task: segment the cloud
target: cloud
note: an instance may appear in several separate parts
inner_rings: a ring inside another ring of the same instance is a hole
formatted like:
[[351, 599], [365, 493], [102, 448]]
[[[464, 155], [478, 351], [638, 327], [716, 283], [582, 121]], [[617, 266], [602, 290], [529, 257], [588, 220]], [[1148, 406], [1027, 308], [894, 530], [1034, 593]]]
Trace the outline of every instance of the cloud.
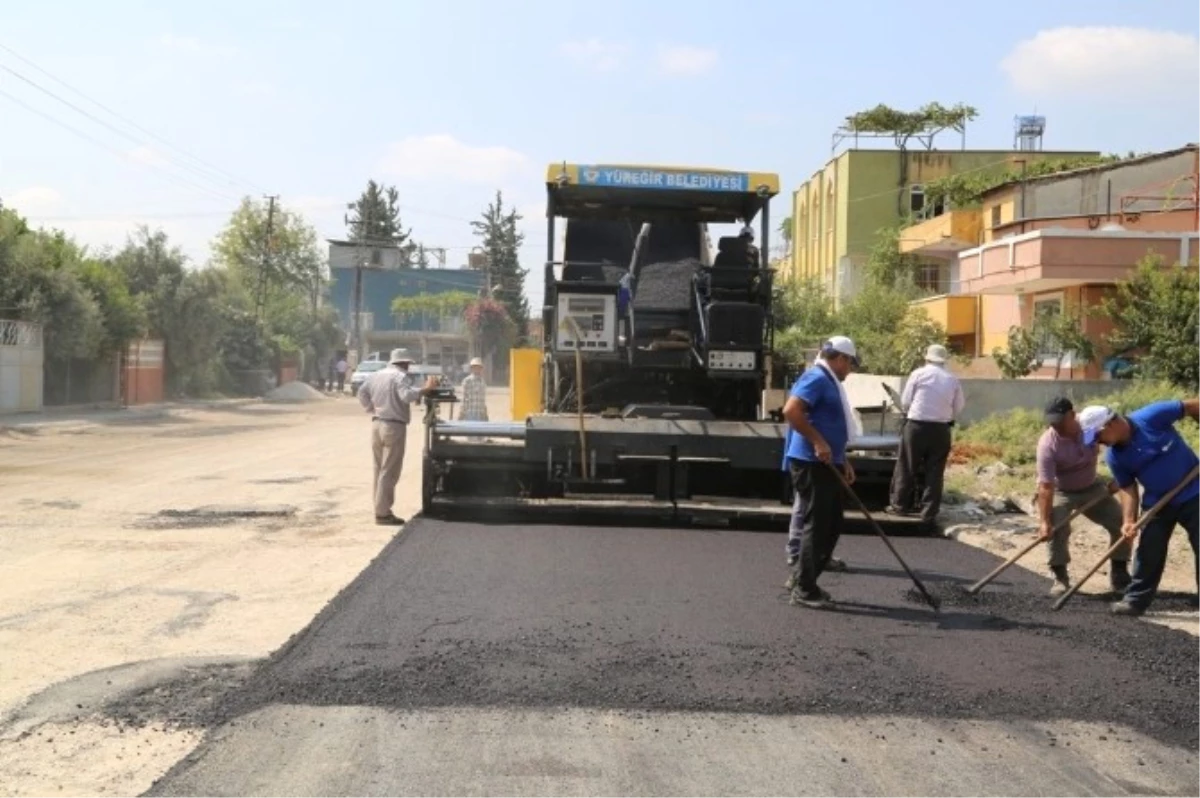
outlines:
[[1033, 95], [1086, 94], [1119, 99], [1123, 97], [1142, 97], [1154, 92], [1189, 93], [1179, 82], [1195, 83], [1197, 78], [1195, 66], [1200, 55], [1200, 47], [1195, 36], [1178, 32], [1127, 27], [1063, 27], [1040, 31], [1032, 38], [1019, 42], [1000, 64], [1016, 90]]
[[0, 194], [2, 200], [5, 207], [9, 207], [26, 216], [51, 210], [59, 206], [62, 200], [62, 195], [55, 189], [45, 186], [31, 186], [14, 192], [10, 194]]
[[405, 179], [451, 181], [481, 184], [496, 185], [513, 176], [531, 169], [529, 158], [519, 152], [504, 146], [471, 146], [445, 134], [407, 137], [390, 145], [380, 164], [380, 169], [392, 177]]
[[575, 40], [562, 43], [559, 48], [560, 53], [580, 66], [599, 72], [613, 71], [623, 66], [629, 53], [628, 45], [604, 41], [596, 37], [584, 40]]
[[669, 75], [682, 76], [695, 76], [709, 72], [714, 68], [719, 58], [717, 51], [709, 49], [684, 45], [662, 46], [658, 53], [658, 63], [660, 70]]
[[219, 45], [206, 42], [194, 36], [182, 36], [170, 33], [164, 33], [155, 38], [155, 42], [160, 48], [190, 56], [209, 57], [227, 57], [234, 54], [234, 48], [224, 45]]

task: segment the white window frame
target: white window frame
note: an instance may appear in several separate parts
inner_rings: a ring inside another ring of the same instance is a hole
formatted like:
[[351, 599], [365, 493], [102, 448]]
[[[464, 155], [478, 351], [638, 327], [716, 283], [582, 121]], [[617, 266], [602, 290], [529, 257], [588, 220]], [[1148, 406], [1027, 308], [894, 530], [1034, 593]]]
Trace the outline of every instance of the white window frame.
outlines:
[[[1065, 290], [1032, 296], [1031, 319], [1031, 325], [1036, 323], [1038, 315], [1038, 305], [1056, 304], [1060, 315], [1066, 313], [1065, 300]], [[1053, 365], [1057, 362], [1060, 367], [1068, 367], [1071, 353], [1043, 351], [1040, 340], [1038, 357], [1044, 365]], [[1061, 359], [1064, 362], [1058, 363]]]

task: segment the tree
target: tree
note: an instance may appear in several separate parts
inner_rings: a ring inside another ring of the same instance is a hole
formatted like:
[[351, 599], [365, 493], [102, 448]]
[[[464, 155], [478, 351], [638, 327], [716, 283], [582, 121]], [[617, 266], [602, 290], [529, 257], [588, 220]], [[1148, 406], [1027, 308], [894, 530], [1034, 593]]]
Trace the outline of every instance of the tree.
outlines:
[[404, 249], [412, 231], [405, 231], [401, 222], [398, 190], [393, 186], [384, 186], [373, 180], [369, 180], [366, 188], [352, 206], [348, 218], [349, 236], [352, 241], [394, 246]]
[[484, 355], [493, 355], [511, 348], [517, 337], [518, 325], [509, 315], [507, 307], [504, 303], [491, 299], [477, 299], [465, 309], [464, 315], [473, 338], [479, 343]]
[[489, 204], [481, 215], [481, 219], [471, 223], [475, 234], [481, 241], [484, 257], [485, 280], [488, 287], [487, 294], [492, 295], [505, 306], [508, 316], [516, 326], [519, 336], [527, 336], [529, 308], [524, 293], [525, 270], [520, 267], [519, 250], [525, 238], [518, 225], [522, 217], [515, 209], [505, 209], [501, 192], [497, 191], [495, 200]]
[[1096, 355], [1094, 344], [1083, 331], [1082, 315], [1075, 312], [1041, 314], [1034, 322], [1034, 339], [1042, 341], [1042, 348], [1046, 351], [1051, 351], [1061, 353], [1055, 360], [1055, 380], [1060, 377], [1063, 359], [1070, 354], [1072, 364], [1068, 372], [1072, 375], [1076, 364], [1086, 365], [1094, 360]]
[[914, 137], [921, 139], [928, 149], [932, 147], [932, 140], [937, 134], [949, 129], [963, 134], [967, 123], [979, 117], [976, 108], [960, 103], [947, 107], [935, 102], [931, 102], [914, 111], [901, 111], [881, 103], [870, 109], [846, 116], [842, 129], [842, 133], [892, 134], [899, 149], [905, 150], [910, 139]]
[[[328, 274], [315, 229], [299, 214], [283, 208], [276, 209], [273, 215], [263, 203], [245, 199], [213, 244], [213, 265], [226, 271], [231, 277], [232, 300], [254, 310], [263, 325], [235, 325], [245, 335], [262, 335], [264, 341], [234, 346], [240, 353], [271, 352], [276, 356], [289, 352], [304, 351], [319, 359], [327, 356], [337, 341], [336, 328], [332, 322], [333, 309], [322, 308], [321, 300], [328, 287]], [[265, 368], [268, 364], [266, 357], [256, 368]]]
[[1114, 328], [1105, 341], [1115, 352], [1139, 351], [1139, 372], [1146, 377], [1165, 380], [1194, 392], [1200, 385], [1200, 343], [1197, 338], [1200, 327], [1200, 277], [1196, 265], [1164, 267], [1162, 259], [1156, 256], [1146, 256], [1129, 279], [1118, 284], [1114, 295], [1103, 302], [1101, 313], [1113, 321]]
[[784, 244], [783, 251], [785, 256], [791, 253], [794, 232], [793, 227], [793, 216], [788, 216], [781, 220], [779, 224], [778, 231]]
[[867, 270], [869, 280], [885, 287], [896, 288], [909, 292], [916, 284], [921, 264], [920, 258], [900, 251], [900, 226], [879, 230], [868, 255]]
[[859, 351], [865, 372], [879, 374], [906, 374], [922, 363], [925, 349], [932, 344], [946, 345], [947, 341], [945, 329], [930, 318], [925, 310], [910, 304], [918, 295], [915, 289], [902, 289], [869, 281], [867, 286], [842, 307], [836, 322], [838, 331], [854, 340]]
[[1030, 330], [1020, 326], [1012, 326], [1008, 332], [1006, 350], [998, 348], [993, 350], [992, 356], [1003, 377], [1009, 379], [1017, 379], [1027, 376], [1043, 364], [1039, 353], [1040, 347], [1038, 339]]

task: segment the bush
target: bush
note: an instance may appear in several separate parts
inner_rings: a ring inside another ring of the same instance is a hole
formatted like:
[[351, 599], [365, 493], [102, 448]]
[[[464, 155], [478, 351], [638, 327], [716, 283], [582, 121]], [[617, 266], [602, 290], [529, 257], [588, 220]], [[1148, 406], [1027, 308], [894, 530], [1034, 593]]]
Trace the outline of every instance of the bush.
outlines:
[[[1010, 466], [1020, 466], [1034, 463], [1036, 458], [1036, 443], [1045, 428], [1042, 409], [1021, 408], [994, 415], [961, 430], [956, 439], [955, 460], [961, 462], [990, 462], [998, 459]], [[1106, 405], [1121, 413], [1127, 413], [1156, 401], [1189, 398], [1189, 392], [1166, 383], [1134, 383], [1114, 393], [1088, 400], [1087, 404]], [[1193, 450], [1197, 449], [1200, 427], [1192, 419], [1185, 419], [1176, 426]]]

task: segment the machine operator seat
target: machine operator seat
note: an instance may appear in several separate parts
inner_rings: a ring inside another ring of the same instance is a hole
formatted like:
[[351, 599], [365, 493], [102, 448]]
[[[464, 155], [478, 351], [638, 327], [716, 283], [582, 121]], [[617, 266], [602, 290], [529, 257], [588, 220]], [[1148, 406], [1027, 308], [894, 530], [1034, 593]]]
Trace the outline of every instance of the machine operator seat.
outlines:
[[751, 264], [746, 240], [738, 237], [720, 237], [718, 241], [718, 251], [712, 265], [717, 268], [745, 268]]

